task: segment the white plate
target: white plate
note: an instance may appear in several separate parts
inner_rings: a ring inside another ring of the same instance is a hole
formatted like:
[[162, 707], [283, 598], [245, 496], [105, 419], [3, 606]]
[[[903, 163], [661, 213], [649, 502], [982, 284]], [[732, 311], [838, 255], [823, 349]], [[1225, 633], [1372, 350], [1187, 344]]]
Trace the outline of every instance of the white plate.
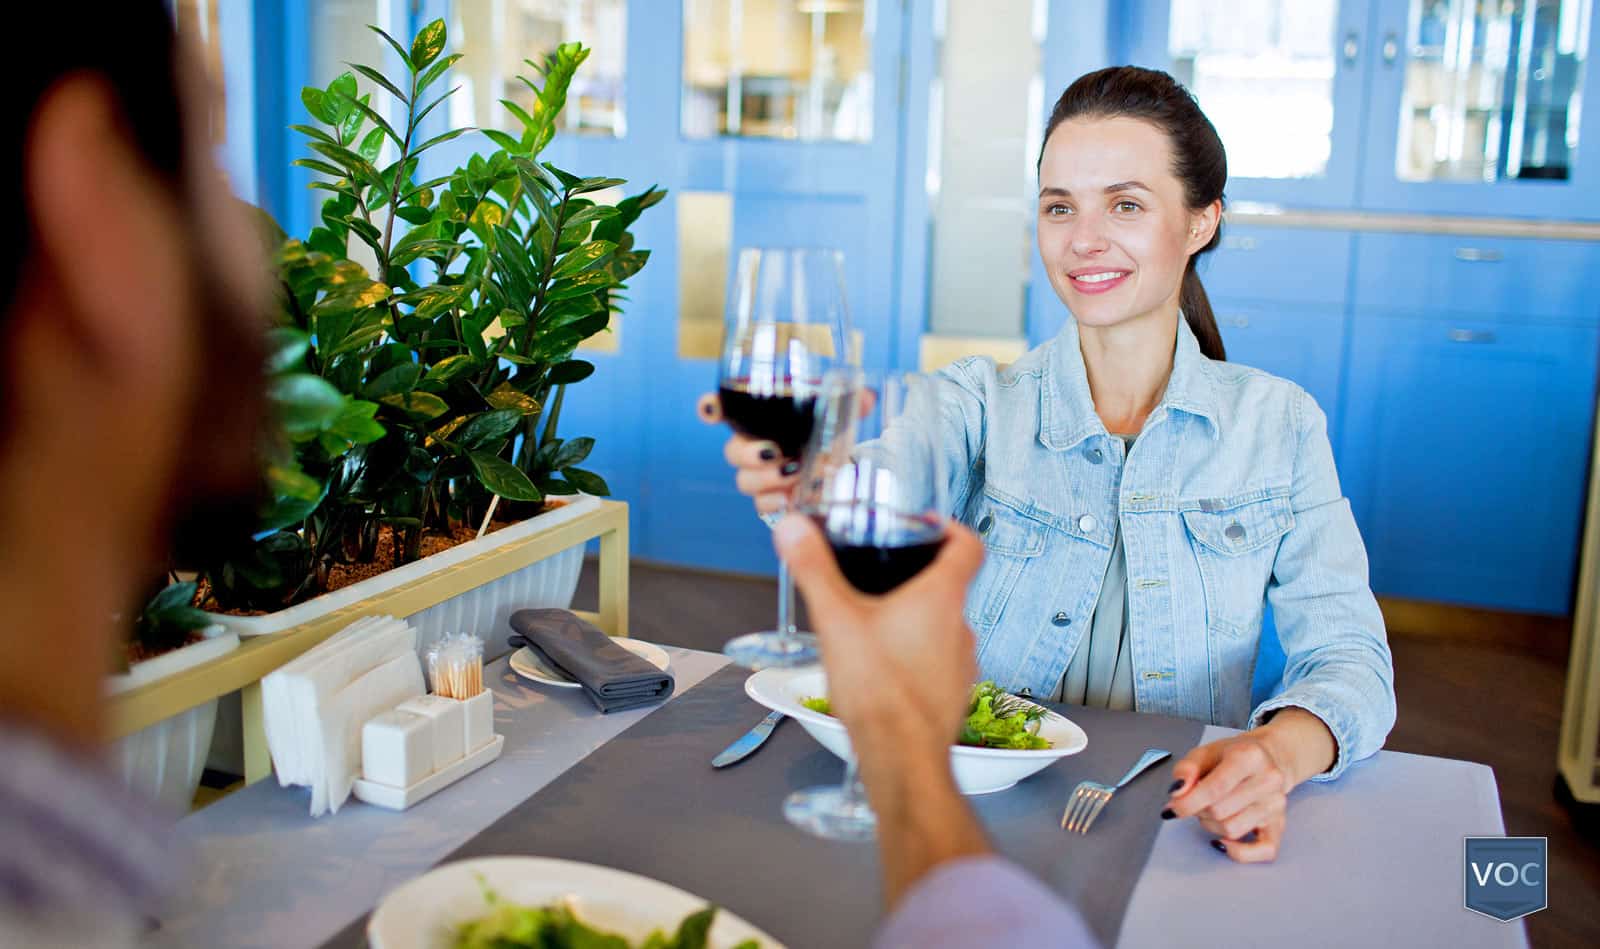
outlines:
[[[488, 912], [479, 877], [505, 901], [537, 906], [570, 900], [574, 914], [586, 924], [618, 934], [638, 944], [657, 928], [672, 934], [684, 917], [705, 907], [708, 901], [651, 878], [596, 865], [556, 859], [525, 857], [494, 857], [444, 864], [388, 893], [370, 919], [366, 933], [373, 949], [447, 949], [454, 944], [455, 928]], [[781, 944], [725, 909], [719, 909], [710, 932], [709, 949], [728, 949], [747, 939], [756, 939], [763, 949], [782, 949]]]
[[[544, 657], [528, 647], [522, 647], [510, 656], [509, 665], [519, 676], [541, 684], [563, 688], [581, 688], [580, 684], [560, 670], [549, 664]], [[635, 639], [618, 637], [613, 639], [616, 644], [645, 660], [664, 672], [668, 669], [670, 661], [668, 654], [659, 646]]]
[[[951, 763], [958, 789], [969, 795], [1005, 790], [1062, 758], [1082, 751], [1088, 744], [1086, 733], [1072, 721], [1047, 709], [1037, 734], [1051, 742], [1052, 747], [1040, 750], [1022, 750], [983, 748], [955, 745], [951, 746]], [[762, 705], [796, 719], [811, 736], [830, 751], [844, 759], [851, 757], [849, 737], [843, 725], [834, 717], [810, 710], [801, 704], [802, 699], [827, 696], [826, 674], [816, 667], [793, 669], [766, 669], [747, 678], [745, 689], [748, 695]]]

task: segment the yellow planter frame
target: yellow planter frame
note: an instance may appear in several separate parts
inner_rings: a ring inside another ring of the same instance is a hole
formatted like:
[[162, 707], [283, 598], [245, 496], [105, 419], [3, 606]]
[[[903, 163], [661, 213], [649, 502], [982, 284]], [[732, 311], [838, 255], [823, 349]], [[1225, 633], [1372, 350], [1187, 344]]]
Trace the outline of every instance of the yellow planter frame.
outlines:
[[261, 707], [261, 679], [362, 616], [376, 614], [411, 615], [594, 538], [600, 539], [598, 613], [578, 613], [612, 636], [628, 636], [628, 508], [624, 502], [602, 501], [595, 510], [380, 594], [355, 603], [293, 629], [245, 640], [237, 650], [150, 684], [121, 693], [110, 700], [111, 738], [121, 738], [210, 700], [240, 690], [242, 695], [246, 783], [253, 783], [271, 774]]

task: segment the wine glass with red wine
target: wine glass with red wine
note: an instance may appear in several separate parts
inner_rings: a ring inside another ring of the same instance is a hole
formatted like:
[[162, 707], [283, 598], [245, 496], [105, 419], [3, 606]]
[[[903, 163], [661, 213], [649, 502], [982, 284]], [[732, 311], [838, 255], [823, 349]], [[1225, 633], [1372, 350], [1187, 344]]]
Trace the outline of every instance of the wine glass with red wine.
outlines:
[[[780, 463], [797, 470], [812, 435], [817, 397], [825, 372], [855, 362], [839, 251], [816, 248], [745, 248], [740, 251], [727, 307], [724, 344], [719, 377], [719, 395], [723, 419], [738, 433], [774, 443], [782, 457]], [[723, 651], [734, 661], [749, 668], [788, 667], [817, 661], [815, 638], [794, 626], [793, 587], [786, 566], [781, 563], [777, 629], [742, 635], [730, 641]]]
[[[860, 592], [876, 595], [890, 593], [923, 570], [939, 553], [950, 511], [948, 465], [942, 450], [934, 381], [915, 373], [888, 373], [868, 379], [857, 369], [830, 371], [819, 394], [813, 440], [793, 501], [796, 510], [812, 519], [826, 536], [843, 574]], [[830, 839], [865, 840], [875, 835], [875, 820], [851, 758], [842, 785], [803, 789], [788, 796], [784, 813], [791, 822], [816, 835]]]

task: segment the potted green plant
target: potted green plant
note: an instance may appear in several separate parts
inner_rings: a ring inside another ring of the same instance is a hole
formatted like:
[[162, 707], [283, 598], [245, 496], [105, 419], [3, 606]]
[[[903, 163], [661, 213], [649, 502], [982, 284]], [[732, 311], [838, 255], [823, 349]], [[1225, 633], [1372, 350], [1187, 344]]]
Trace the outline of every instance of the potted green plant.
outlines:
[[[476, 130], [455, 127], [423, 139], [424, 122], [456, 89], [440, 90], [460, 54], [448, 53], [445, 23], [425, 25], [408, 46], [372, 27], [397, 54], [403, 71], [392, 77], [364, 64], [301, 96], [311, 121], [296, 126], [312, 154], [294, 162], [321, 175], [311, 186], [328, 193], [317, 225], [303, 239], [271, 234], [278, 299], [270, 349], [270, 397], [280, 424], [264, 454], [268, 494], [255, 535], [211, 562], [190, 565], [199, 580], [190, 599], [168, 587], [167, 603], [204, 609], [206, 621], [245, 637], [297, 629], [343, 609], [383, 612], [386, 593], [592, 509], [609, 490], [602, 476], [583, 467], [594, 440], [560, 435], [558, 426], [567, 389], [592, 375], [595, 366], [573, 355], [581, 342], [607, 329], [629, 279], [646, 264], [650, 252], [636, 247], [630, 226], [665, 194], [654, 187], [607, 205], [594, 199], [626, 183], [612, 177], [580, 177], [537, 159], [554, 134], [570, 80], [590, 51], [575, 42], [561, 45], [532, 67], [533, 109], [502, 99], [523, 132], [482, 131], [491, 149], [444, 175], [420, 180], [425, 156], [435, 147]], [[580, 546], [413, 614], [423, 642], [476, 616], [482, 633], [497, 632], [515, 608], [570, 604], [583, 554]], [[392, 124], [371, 104], [374, 93], [392, 97], [403, 120]], [[370, 266], [350, 254], [363, 247]]]

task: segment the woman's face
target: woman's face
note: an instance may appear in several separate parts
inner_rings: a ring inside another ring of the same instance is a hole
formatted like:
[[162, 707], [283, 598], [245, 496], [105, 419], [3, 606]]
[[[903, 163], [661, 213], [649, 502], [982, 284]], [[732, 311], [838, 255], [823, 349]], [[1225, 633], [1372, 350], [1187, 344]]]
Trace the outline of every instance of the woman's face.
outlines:
[[1190, 255], [1208, 242], [1216, 225], [1217, 205], [1193, 212], [1186, 205], [1183, 186], [1172, 170], [1172, 154], [1167, 136], [1153, 124], [1137, 118], [1077, 118], [1060, 123], [1047, 138], [1040, 167], [1037, 235], [1040, 253], [1052, 286], [1081, 326], [1108, 327], [1176, 315], [1182, 278]]

